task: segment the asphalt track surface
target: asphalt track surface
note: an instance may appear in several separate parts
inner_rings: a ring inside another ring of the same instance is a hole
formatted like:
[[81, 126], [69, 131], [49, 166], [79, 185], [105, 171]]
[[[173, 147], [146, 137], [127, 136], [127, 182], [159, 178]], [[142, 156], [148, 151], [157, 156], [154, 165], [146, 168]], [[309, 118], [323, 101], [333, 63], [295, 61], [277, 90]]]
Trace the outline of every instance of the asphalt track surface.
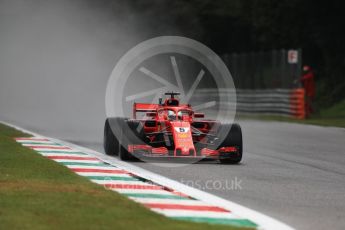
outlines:
[[[150, 23], [144, 23], [124, 6], [117, 6], [124, 10], [123, 17], [119, 16], [114, 17], [111, 7], [101, 8], [87, 5], [84, 1], [47, 1], [46, 5], [39, 2], [20, 0], [22, 1], [0, 1], [0, 30], [2, 35], [0, 45], [0, 119], [44, 135], [72, 142], [99, 151], [103, 151], [102, 142], [104, 118], [104, 93], [110, 73], [121, 56], [135, 45], [148, 38], [167, 33], [156, 31]], [[244, 140], [244, 156], [243, 163], [239, 165], [221, 165], [214, 162], [206, 162], [175, 168], [157, 166], [141, 162], [134, 162], [133, 164], [181, 182], [185, 182], [198, 188], [261, 212], [284, 222], [298, 229], [345, 229], [345, 130], [341, 129], [274, 122], [242, 121]], [[229, 182], [240, 180], [241, 189], [215, 189], [220, 184], [229, 188]], [[128, 15], [135, 18], [128, 21]]]
[[[275, 122], [241, 121], [244, 138], [244, 157], [242, 163], [238, 165], [223, 165], [210, 161], [176, 167], [169, 167], [163, 163], [158, 165], [142, 162], [133, 162], [133, 164], [156, 173], [235, 202], [261, 212], [284, 222], [297, 229], [345, 229], [345, 129]], [[25, 121], [20, 124], [24, 128], [28, 128], [41, 134], [73, 142], [82, 146], [103, 152], [102, 141], [85, 141], [82, 135], [71, 136], [67, 139], [61, 138], [66, 134], [53, 132], [51, 129], [35, 128], [25, 125]]]

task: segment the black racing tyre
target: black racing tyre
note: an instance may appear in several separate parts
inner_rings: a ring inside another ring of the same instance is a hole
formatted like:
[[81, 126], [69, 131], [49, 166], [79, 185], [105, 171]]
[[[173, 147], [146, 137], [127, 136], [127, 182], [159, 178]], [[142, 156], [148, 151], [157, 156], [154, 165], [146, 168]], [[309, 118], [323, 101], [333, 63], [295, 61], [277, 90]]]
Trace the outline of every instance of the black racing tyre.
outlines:
[[236, 156], [229, 157], [225, 158], [221, 158], [219, 159], [221, 163], [226, 164], [237, 164], [242, 160], [243, 148], [242, 130], [239, 124], [222, 124], [220, 128], [220, 132], [222, 132], [222, 130], [226, 130], [226, 131], [230, 130], [218, 148], [230, 146], [234, 146], [238, 148], [238, 155]]
[[142, 144], [146, 143], [146, 138], [143, 127], [141, 122], [137, 121], [120, 118], [119, 117], [118, 122], [120, 124], [121, 130], [121, 144], [119, 154], [120, 159], [124, 161], [131, 161], [136, 159], [136, 157], [131, 154], [128, 150], [128, 145], [131, 144]]
[[110, 124], [109, 119], [106, 119], [104, 127], [104, 133], [103, 144], [104, 150], [107, 155], [118, 155], [119, 146], [119, 142], [112, 130]]

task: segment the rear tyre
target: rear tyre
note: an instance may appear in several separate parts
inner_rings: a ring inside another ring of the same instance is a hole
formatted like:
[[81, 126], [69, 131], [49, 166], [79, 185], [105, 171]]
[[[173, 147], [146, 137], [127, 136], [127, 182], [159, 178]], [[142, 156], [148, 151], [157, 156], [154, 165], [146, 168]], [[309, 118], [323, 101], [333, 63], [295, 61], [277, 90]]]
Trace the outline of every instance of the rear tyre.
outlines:
[[106, 119], [104, 127], [104, 132], [103, 145], [105, 153], [105, 154], [110, 155], [118, 155], [119, 146], [119, 142], [112, 130], [110, 124], [109, 119]]
[[239, 124], [223, 124], [220, 129], [220, 133], [222, 130], [226, 130], [224, 131], [230, 130], [225, 138], [219, 146], [218, 148], [225, 147], [229, 147], [233, 146], [237, 148], [238, 152], [236, 156], [232, 156], [227, 158], [221, 158], [219, 159], [222, 164], [237, 164], [242, 160], [243, 146], [242, 133], [241, 128]]

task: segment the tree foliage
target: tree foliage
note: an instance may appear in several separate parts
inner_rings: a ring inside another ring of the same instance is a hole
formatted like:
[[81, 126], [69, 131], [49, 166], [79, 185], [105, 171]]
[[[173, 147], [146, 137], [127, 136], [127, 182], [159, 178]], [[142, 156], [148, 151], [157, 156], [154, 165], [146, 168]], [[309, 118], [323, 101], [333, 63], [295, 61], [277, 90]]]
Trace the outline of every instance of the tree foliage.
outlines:
[[316, 70], [321, 93], [327, 102], [333, 102], [345, 97], [345, 34], [343, 30], [345, 26], [345, 16], [341, 1], [332, 0], [326, 1], [310, 0], [180, 0], [133, 0], [127, 3], [136, 13], [140, 20], [145, 20], [148, 26], [155, 28], [149, 36], [166, 35], [170, 34], [187, 36], [198, 40], [204, 43], [220, 54], [236, 52], [245, 52], [287, 48], [302, 48], [304, 64], [310, 65]]

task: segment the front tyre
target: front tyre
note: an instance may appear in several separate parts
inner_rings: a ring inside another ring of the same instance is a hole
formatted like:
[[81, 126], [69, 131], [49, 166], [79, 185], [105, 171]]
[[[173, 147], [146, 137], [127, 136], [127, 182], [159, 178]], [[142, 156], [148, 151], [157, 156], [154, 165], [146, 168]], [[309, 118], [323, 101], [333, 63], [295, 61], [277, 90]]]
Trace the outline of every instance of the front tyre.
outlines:
[[124, 161], [131, 161], [136, 159], [136, 158], [133, 154], [128, 151], [128, 145], [136, 145], [145, 144], [146, 140], [146, 137], [144, 131], [143, 125], [140, 121], [124, 119], [119, 119], [118, 123], [120, 124], [121, 130], [121, 143], [119, 155], [120, 159]]
[[230, 130], [227, 135], [218, 148], [225, 147], [236, 147], [238, 150], [236, 155], [234, 156], [230, 156], [226, 158], [221, 158], [219, 159], [222, 164], [237, 164], [242, 160], [243, 148], [242, 132], [241, 128], [239, 124], [223, 124], [221, 127], [220, 132], [223, 130]]
[[109, 119], [106, 119], [104, 127], [104, 131], [103, 144], [104, 150], [107, 155], [118, 155], [119, 146], [119, 142], [112, 130], [111, 127]]

